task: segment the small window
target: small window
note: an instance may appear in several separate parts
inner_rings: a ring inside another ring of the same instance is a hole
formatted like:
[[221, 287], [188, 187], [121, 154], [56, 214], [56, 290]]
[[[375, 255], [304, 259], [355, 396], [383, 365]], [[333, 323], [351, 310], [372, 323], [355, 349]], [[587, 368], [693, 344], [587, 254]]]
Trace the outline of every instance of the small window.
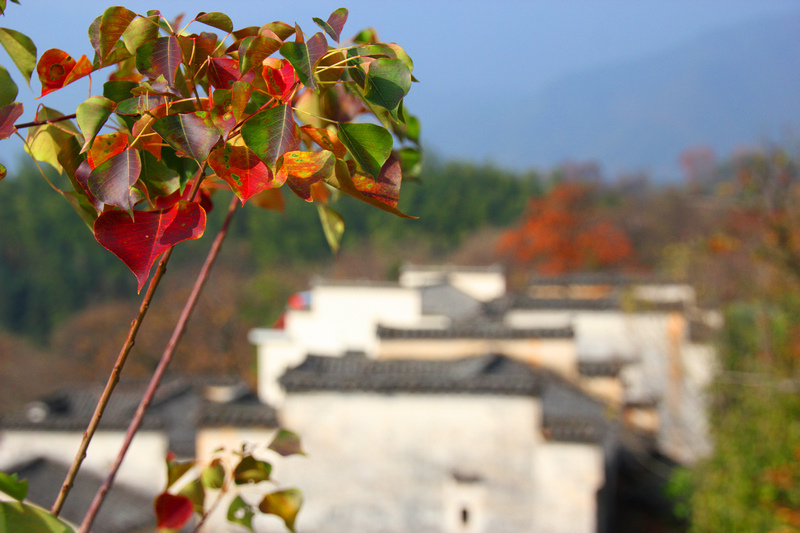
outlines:
[[461, 521], [462, 525], [466, 526], [469, 522], [469, 510], [466, 508], [462, 508], [461, 513]]

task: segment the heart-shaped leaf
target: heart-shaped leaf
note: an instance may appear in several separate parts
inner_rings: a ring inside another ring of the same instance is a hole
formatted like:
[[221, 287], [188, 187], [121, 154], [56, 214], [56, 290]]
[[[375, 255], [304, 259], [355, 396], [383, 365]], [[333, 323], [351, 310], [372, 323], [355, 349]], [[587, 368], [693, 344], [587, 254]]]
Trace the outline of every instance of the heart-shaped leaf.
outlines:
[[363, 123], [350, 124], [344, 123], [339, 125], [338, 134], [339, 138], [359, 165], [365, 172], [374, 177], [378, 176], [382, 167], [389, 157], [391, 153], [393, 142], [391, 134], [384, 128], [375, 124]]
[[104, 211], [96, 220], [94, 226], [95, 237], [101, 245], [113, 253], [125, 263], [137, 278], [139, 292], [143, 288], [153, 264], [160, 255], [179, 242], [189, 239], [201, 238], [206, 225], [206, 212], [199, 204], [192, 202], [178, 202], [172, 208], [154, 211], [142, 211], [134, 212], [134, 221], [126, 212], [114, 210]]
[[262, 161], [246, 146], [235, 146], [229, 143], [212, 150], [207, 161], [218, 177], [225, 181], [237, 195], [243, 204], [252, 196], [266, 189], [280, 187], [286, 180], [285, 175], [282, 180], [274, 176], [269, 167]]
[[16, 102], [3, 106], [0, 110], [0, 139], [6, 139], [15, 133], [16, 129], [14, 125], [17, 120], [23, 113], [23, 103]]
[[208, 64], [208, 81], [215, 89], [231, 89], [232, 85], [240, 79], [240, 74], [238, 62], [229, 58], [212, 58]]
[[77, 62], [64, 51], [57, 49], [51, 49], [44, 52], [40, 58], [36, 68], [37, 73], [42, 86], [42, 96], [59, 89], [78, 79], [91, 73], [93, 69], [92, 65], [84, 54]]
[[345, 193], [364, 202], [396, 215], [402, 218], [417, 218], [403, 213], [396, 208], [396, 202], [392, 197], [399, 192], [399, 185], [391, 184], [392, 176], [396, 176], [396, 162], [390, 159], [387, 165], [389, 183], [381, 183], [382, 178], [373, 182], [371, 177], [351, 171], [347, 163], [341, 160], [336, 160], [335, 177], [327, 182]]
[[245, 502], [241, 497], [237, 495], [228, 507], [227, 516], [227, 520], [232, 523], [241, 525], [253, 532], [252, 524], [252, 520], [255, 514], [252, 507]]
[[244, 455], [234, 470], [234, 480], [237, 485], [253, 483], [257, 483], [269, 480], [272, 468], [269, 463], [255, 459], [252, 455]]
[[240, 69], [242, 75], [254, 69], [261, 67], [263, 60], [270, 56], [275, 52], [280, 49], [282, 42], [271, 37], [260, 34], [258, 35], [244, 38], [239, 46]]
[[313, 75], [314, 68], [316, 64], [328, 51], [328, 46], [323, 32], [318, 32], [306, 42], [293, 42], [285, 43], [280, 47], [280, 52], [293, 66], [298, 76], [303, 84], [313, 90], [317, 90], [317, 84]]
[[88, 184], [90, 192], [103, 203], [117, 206], [126, 211], [133, 217], [132, 210], [138, 197], [131, 190], [138, 179], [141, 171], [141, 164], [137, 150], [127, 149], [104, 162], [92, 170], [88, 178]]
[[242, 136], [247, 146], [263, 161], [273, 169], [278, 158], [285, 153], [297, 149], [300, 143], [299, 129], [294, 119], [291, 105], [281, 105], [263, 111], [249, 118], [242, 127]]
[[0, 532], [31, 532], [54, 533], [74, 533], [74, 529], [54, 516], [47, 510], [28, 502], [8, 501], [0, 501]]
[[77, 123], [84, 135], [84, 143], [81, 150], [83, 152], [89, 149], [94, 139], [99, 131], [113, 112], [116, 106], [115, 102], [102, 96], [92, 96], [77, 107], [76, 116]]
[[319, 18], [314, 17], [313, 21], [319, 26], [338, 43], [340, 39], [341, 32], [348, 17], [348, 10], [345, 8], [339, 8], [332, 13], [326, 22]]
[[195, 18], [195, 20], [202, 23], [229, 33], [233, 31], [233, 25], [231, 19], [223, 13], [219, 12], [200, 12]]
[[182, 487], [178, 494], [187, 498], [192, 502], [194, 512], [202, 515], [205, 511], [205, 490], [203, 485], [199, 479], [194, 479]]
[[267, 189], [258, 193], [251, 197], [250, 204], [264, 209], [277, 211], [281, 213], [285, 213], [285, 200], [280, 189], [276, 188], [274, 189]]
[[311, 192], [311, 186], [315, 183], [329, 178], [333, 175], [336, 158], [332, 152], [324, 150], [319, 152], [297, 151], [286, 152], [283, 157], [283, 162], [278, 173], [279, 178], [287, 182], [288, 186], [301, 198], [307, 201], [312, 201]]
[[[58, 160], [58, 153], [71, 136], [78, 134], [71, 121], [61, 121], [53, 123], [46, 124], [35, 126], [28, 129], [27, 143], [25, 148], [35, 160], [48, 162], [60, 173], [62, 168]], [[35, 121], [42, 122], [62, 117], [61, 113], [55, 110], [42, 106], [37, 111]]]
[[98, 54], [101, 62], [106, 59], [113, 49], [119, 39], [136, 16], [136, 13], [125, 8], [117, 6], [118, 7], [110, 7], [105, 10], [100, 20], [98, 39]]
[[166, 457], [166, 461], [168, 477], [166, 489], [168, 489], [194, 466], [194, 461], [177, 461], [174, 452], [169, 452]]
[[271, 493], [266, 495], [259, 505], [259, 510], [264, 513], [269, 514], [273, 514], [281, 518], [284, 522], [287, 528], [293, 533], [295, 532], [294, 525], [296, 518], [302, 504], [302, 493], [297, 489], [292, 488]]
[[17, 31], [0, 27], [0, 43], [6, 51], [21, 73], [29, 86], [32, 74], [36, 67], [36, 60], [37, 50], [32, 40], [25, 35]]
[[173, 115], [169, 115], [154, 122], [151, 127], [174, 149], [185, 153], [198, 162], [202, 162], [207, 158], [210, 151], [220, 138], [220, 133], [211, 120], [208, 112], [199, 112]]
[[220, 459], [216, 459], [202, 471], [200, 480], [204, 487], [212, 489], [219, 489], [223, 487], [225, 476], [225, 468]]
[[231, 88], [231, 111], [233, 112], [236, 122], [240, 122], [245, 115], [245, 108], [250, 99], [253, 89], [251, 84], [243, 81], [236, 81]]
[[147, 151], [143, 151], [141, 161], [142, 168], [139, 179], [145, 186], [150, 198], [160, 196], [164, 197], [172, 194], [179, 190], [180, 186], [180, 179], [177, 173], [169, 168], [163, 163], [157, 160], [153, 154]]
[[144, 43], [136, 50], [136, 68], [144, 75], [154, 79], [162, 75], [170, 87], [175, 86], [176, 72], [182, 60], [182, 55], [179, 43], [175, 36], [170, 36], [153, 39]]
[[159, 17], [154, 16], [150, 17], [139, 17], [132, 20], [121, 36], [124, 44], [129, 53], [135, 56], [137, 49], [146, 42], [157, 38], [159, 27]]
[[116, 132], [107, 134], [96, 136], [90, 149], [87, 154], [87, 160], [91, 169], [95, 168], [112, 157], [120, 153], [128, 147], [128, 135], [123, 132]]
[[306, 453], [302, 450], [300, 438], [296, 433], [282, 428], [275, 437], [269, 447], [269, 449], [274, 450], [282, 456], [288, 456], [297, 454], [302, 455]]
[[157, 497], [155, 501], [155, 509], [157, 520], [157, 526], [161, 528], [178, 529], [184, 526], [192, 516], [194, 509], [192, 501], [184, 495], [175, 495], [164, 492]]
[[402, 100], [411, 88], [411, 72], [405, 63], [400, 59], [382, 58], [371, 62], [366, 78], [364, 96], [367, 101], [388, 110], [394, 119], [398, 120], [398, 108]]

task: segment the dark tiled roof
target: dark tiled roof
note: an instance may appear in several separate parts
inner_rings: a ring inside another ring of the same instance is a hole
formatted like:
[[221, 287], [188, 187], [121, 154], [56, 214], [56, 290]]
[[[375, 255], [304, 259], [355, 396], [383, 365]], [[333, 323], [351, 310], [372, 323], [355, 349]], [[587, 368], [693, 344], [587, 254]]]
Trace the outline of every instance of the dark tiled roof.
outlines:
[[522, 294], [515, 293], [507, 295], [485, 304], [485, 312], [490, 316], [499, 316], [511, 310], [541, 310], [564, 311], [596, 311], [621, 310], [635, 312], [652, 312], [681, 311], [685, 309], [685, 302], [677, 301], [657, 302], [642, 300], [629, 301], [622, 298], [613, 297], [607, 298], [585, 299], [563, 298], [555, 299], [535, 298]]
[[[153, 510], [153, 498], [114, 483], [111, 488], [97, 516], [96, 524], [101, 524], [94, 531], [109, 533], [129, 533], [155, 529], [155, 514]], [[28, 480], [28, 491], [27, 500], [49, 509], [55, 500], [68, 470], [68, 466], [51, 460], [40, 458], [5, 469], [8, 474], [18, 474], [20, 479]], [[74, 524], [80, 524], [103, 480], [98, 476], [84, 468], [79, 471], [72, 490], [66, 500], [60, 516]]]
[[629, 274], [614, 272], [584, 272], [582, 273], [577, 273], [549, 276], [542, 276], [534, 275], [529, 278], [529, 285], [606, 285], [625, 286], [639, 284], [664, 284], [673, 283], [671, 281], [648, 275], [636, 274]]
[[553, 373], [500, 355], [488, 355], [447, 361], [437, 360], [372, 360], [360, 355], [350, 355], [343, 357], [310, 356], [299, 366], [286, 372], [279, 382], [289, 394], [320, 391], [388, 393], [481, 394], [531, 396], [541, 397], [544, 415], [544, 433], [549, 438], [562, 441], [599, 442], [611, 426], [605, 415], [605, 407]]
[[221, 403], [206, 401], [202, 402], [198, 423], [198, 427], [278, 427], [277, 415], [274, 409], [260, 402], [255, 395], [250, 394], [233, 402]]
[[377, 332], [379, 338], [383, 340], [390, 339], [516, 339], [541, 338], [571, 338], [575, 336], [572, 327], [552, 328], [511, 328], [498, 323], [484, 322], [476, 322], [472, 324], [463, 324], [445, 329], [410, 329], [379, 326]]
[[493, 355], [461, 359], [452, 361], [430, 360], [371, 360], [362, 355], [348, 355], [344, 357], [330, 357], [310, 355], [301, 365], [286, 372], [280, 380], [281, 385], [289, 392], [324, 391], [372, 392], [387, 393], [403, 392], [426, 393], [461, 393], [484, 394], [539, 395], [545, 374], [525, 364], [500, 356]]
[[622, 369], [629, 362], [621, 359], [608, 359], [610, 360], [594, 361], [578, 361], [578, 371], [582, 376], [591, 377], [616, 377]]

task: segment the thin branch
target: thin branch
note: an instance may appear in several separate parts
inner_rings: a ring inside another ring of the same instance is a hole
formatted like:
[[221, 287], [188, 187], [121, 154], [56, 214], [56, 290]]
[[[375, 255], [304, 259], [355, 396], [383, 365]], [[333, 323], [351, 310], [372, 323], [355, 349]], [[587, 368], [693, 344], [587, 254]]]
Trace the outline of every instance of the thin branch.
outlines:
[[178, 343], [184, 332], [191, 313], [195, 307], [200, 293], [208, 278], [209, 272], [221, 248], [222, 243], [225, 239], [230, 222], [239, 204], [238, 198], [234, 195], [231, 200], [226, 217], [221, 228], [214, 241], [187, 300], [177, 323], [144, 395], [129, 425], [121, 448], [106, 478], [96, 494], [80, 528], [80, 533], [87, 533], [92, 525], [100, 508], [132, 441], [142, 422], [145, 413], [152, 401], [165, 372], [172, 359]]
[[[103, 392], [97, 403], [95, 410], [84, 434], [81, 443], [57, 497], [51, 509], [53, 515], [58, 516], [73, 485], [78, 472], [85, 457], [89, 446], [120, 377], [122, 369], [135, 342], [136, 335], [146, 314], [159, 283], [166, 271], [166, 267], [172, 252], [173, 248], [169, 248], [164, 254], [159, 262], [156, 272], [151, 280], [146, 293], [141, 303], [137, 317], [132, 322], [127, 337], [121, 349]], [[197, 170], [192, 198], [197, 194], [205, 168], [205, 163]]]
[[59, 122], [76, 118], [76, 114], [72, 114], [41, 121], [34, 121], [15, 125], [15, 129], [20, 129], [25, 128], [45, 125]]
[[58, 516], [73, 485], [76, 476], [86, 455], [87, 450], [114, 389], [118, 382], [123, 367], [134, 344], [136, 336], [146, 313], [149, 307], [157, 287], [166, 270], [166, 266], [173, 249], [171, 247], [162, 257], [158, 265], [157, 271], [151, 280], [146, 293], [140, 306], [138, 315], [132, 322], [126, 339], [120, 352], [88, 426], [84, 434], [79, 448], [57, 498], [51, 509], [53, 515]]

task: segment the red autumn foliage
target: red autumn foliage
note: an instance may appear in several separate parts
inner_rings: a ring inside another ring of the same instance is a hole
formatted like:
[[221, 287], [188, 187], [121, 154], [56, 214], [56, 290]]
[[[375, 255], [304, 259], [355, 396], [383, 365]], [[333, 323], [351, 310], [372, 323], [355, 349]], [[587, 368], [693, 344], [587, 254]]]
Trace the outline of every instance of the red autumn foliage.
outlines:
[[602, 216], [592, 202], [589, 185], [574, 183], [563, 183], [556, 186], [545, 196], [532, 199], [519, 226], [501, 234], [498, 243], [498, 252], [507, 257], [516, 265], [534, 268], [541, 274], [550, 275], [582, 270], [598, 270], [631, 266], [634, 258], [634, 250], [626, 232], [609, 218]]

